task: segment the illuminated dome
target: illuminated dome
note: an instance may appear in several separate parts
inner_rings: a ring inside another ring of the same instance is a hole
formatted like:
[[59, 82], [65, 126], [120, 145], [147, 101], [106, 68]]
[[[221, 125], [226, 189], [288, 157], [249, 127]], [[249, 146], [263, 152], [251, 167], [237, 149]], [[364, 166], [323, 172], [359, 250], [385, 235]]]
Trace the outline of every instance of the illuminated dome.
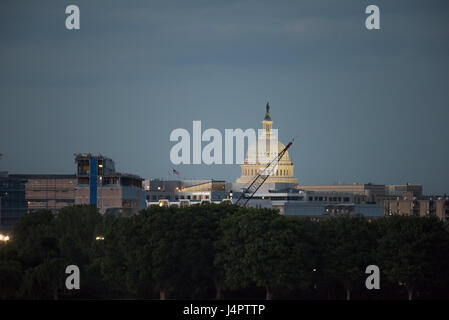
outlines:
[[[262, 170], [285, 148], [284, 144], [278, 141], [277, 137], [272, 130], [272, 121], [269, 110], [271, 108], [267, 102], [265, 118], [262, 122], [263, 127], [262, 134], [258, 139], [257, 142], [249, 146], [244, 163], [241, 166], [241, 177], [237, 179], [236, 183], [251, 183], [257, 174]], [[277, 167], [270, 177], [267, 179], [266, 183], [291, 183], [298, 184], [298, 180], [294, 176], [294, 166], [290, 159], [288, 151], [287, 151], [280, 161]]]
[[[271, 135], [268, 139], [265, 137], [260, 137], [257, 142], [251, 145], [248, 149], [245, 159], [245, 164], [263, 164], [267, 165], [269, 161], [273, 160], [285, 147], [283, 143], [277, 140], [275, 136]], [[281, 165], [285, 164], [286, 165], [291, 163], [288, 151], [286, 151], [279, 163]], [[265, 148], [258, 150], [260, 145], [265, 145]], [[271, 145], [276, 145], [277, 143], [277, 147], [270, 148]]]

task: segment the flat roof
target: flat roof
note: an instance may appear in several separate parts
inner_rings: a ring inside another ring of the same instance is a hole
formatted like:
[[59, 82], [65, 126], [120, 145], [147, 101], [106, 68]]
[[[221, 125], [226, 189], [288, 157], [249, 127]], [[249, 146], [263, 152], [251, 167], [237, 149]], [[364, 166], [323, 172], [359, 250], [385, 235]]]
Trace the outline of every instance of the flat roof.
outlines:
[[10, 174], [9, 176], [14, 178], [31, 179], [76, 179], [76, 175], [74, 174]]

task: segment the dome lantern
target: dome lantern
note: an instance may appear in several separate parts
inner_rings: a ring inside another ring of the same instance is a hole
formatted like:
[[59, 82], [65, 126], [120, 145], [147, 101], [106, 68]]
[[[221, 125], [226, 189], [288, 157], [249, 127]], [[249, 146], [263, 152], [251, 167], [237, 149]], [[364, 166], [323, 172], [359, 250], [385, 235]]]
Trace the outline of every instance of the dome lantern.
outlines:
[[266, 111], [264, 119], [262, 122], [262, 127], [266, 134], [270, 134], [272, 129], [272, 124], [273, 122], [270, 115], [270, 107], [268, 102], [267, 101], [266, 107]]

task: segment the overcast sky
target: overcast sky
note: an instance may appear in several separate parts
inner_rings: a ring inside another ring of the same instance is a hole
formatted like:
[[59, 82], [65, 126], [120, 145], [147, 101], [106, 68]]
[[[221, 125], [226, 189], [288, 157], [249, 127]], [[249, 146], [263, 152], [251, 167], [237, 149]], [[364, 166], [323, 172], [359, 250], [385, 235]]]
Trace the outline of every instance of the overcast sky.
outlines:
[[[259, 128], [264, 115], [266, 101], [270, 102], [274, 126], [285, 144], [294, 136], [299, 135], [290, 152], [295, 168], [295, 175], [302, 184], [359, 183], [403, 184], [408, 183], [423, 184], [425, 193], [449, 193], [449, 1], [263, 1], [259, 0], [147, 1], [40, 1], [2, 0], [0, 4], [0, 154], [0, 169], [15, 173], [75, 173], [74, 152], [101, 153], [114, 159], [118, 170], [148, 177], [169, 178], [171, 143], [169, 137], [172, 130], [183, 127], [192, 132], [192, 120], [201, 120], [204, 128]], [[212, 178], [233, 181], [240, 175], [239, 165], [182, 165], [174, 167], [186, 178]], [[368, 4], [377, 4], [381, 11], [381, 30], [368, 31], [364, 25], [365, 9]], [[77, 3], [81, 12], [81, 30], [69, 31], [65, 28], [65, 6]]]

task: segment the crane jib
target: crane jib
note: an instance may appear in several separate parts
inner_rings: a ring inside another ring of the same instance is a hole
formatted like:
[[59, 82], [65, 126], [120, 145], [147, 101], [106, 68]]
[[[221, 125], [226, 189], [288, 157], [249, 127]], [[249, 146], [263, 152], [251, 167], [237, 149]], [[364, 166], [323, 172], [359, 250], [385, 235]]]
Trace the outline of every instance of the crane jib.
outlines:
[[[284, 149], [278, 153], [278, 156], [271, 161], [271, 162], [267, 164], [265, 168], [260, 172], [246, 189], [244, 189], [242, 193], [236, 202], [238, 205], [240, 201], [245, 198], [246, 200], [244, 206], [252, 199], [254, 195], [259, 189], [271, 174], [279, 161], [280, 161], [288, 148], [292, 145], [293, 141], [290, 141]], [[249, 197], [246, 197], [246, 193], [250, 193], [251, 193]], [[267, 169], [269, 169], [267, 174]]]

